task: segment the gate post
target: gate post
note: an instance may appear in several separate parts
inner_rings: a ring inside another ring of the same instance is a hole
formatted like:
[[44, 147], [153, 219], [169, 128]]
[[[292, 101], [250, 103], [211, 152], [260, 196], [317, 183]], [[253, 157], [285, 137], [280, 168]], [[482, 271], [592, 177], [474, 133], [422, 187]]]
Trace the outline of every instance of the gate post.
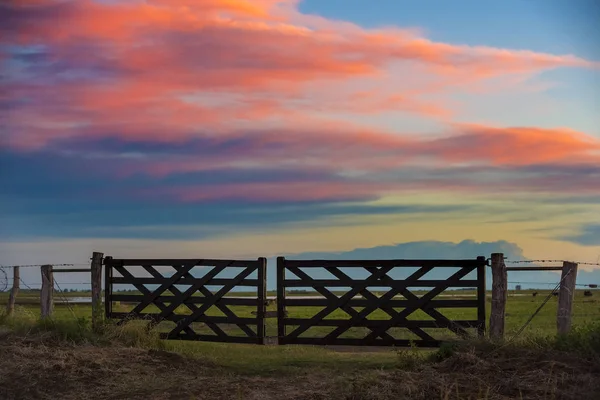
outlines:
[[105, 280], [104, 285], [105, 285], [104, 294], [104, 308], [105, 318], [108, 319], [112, 317], [112, 301], [111, 297], [112, 293], [112, 280], [113, 272], [112, 257], [108, 256], [103, 259]]
[[94, 331], [97, 331], [101, 324], [103, 319], [102, 312], [102, 261], [104, 254], [99, 252], [93, 252], [91, 263], [91, 287], [92, 291], [91, 295], [92, 305], [92, 327]]
[[277, 306], [278, 344], [282, 344], [282, 340], [284, 339], [286, 333], [285, 330], [285, 287], [284, 283], [285, 277], [285, 257], [277, 257], [277, 300], [276, 298]]
[[561, 275], [561, 279], [558, 298], [557, 321], [557, 326], [558, 334], [561, 335], [568, 333], [571, 326], [571, 322], [572, 304], [575, 292], [575, 286], [578, 264], [564, 261], [563, 263], [563, 267]]
[[477, 290], [478, 306], [477, 313], [477, 317], [479, 325], [477, 329], [478, 329], [478, 337], [485, 337], [486, 313], [486, 261], [485, 257], [481, 256], [476, 258], [480, 263], [477, 267], [477, 279], [478, 283]]
[[41, 316], [42, 319], [51, 317], [53, 312], [53, 290], [54, 286], [53, 271], [52, 272], [53, 266], [51, 265], [42, 265], [41, 268], [42, 285], [40, 294]]
[[259, 338], [261, 344], [265, 344], [266, 324], [265, 325], [266, 310], [267, 298], [266, 294], [267, 290], [266, 285], [266, 276], [267, 260], [263, 256], [258, 259], [258, 283], [257, 287], [258, 291], [258, 301], [257, 320], [258, 318], [257, 327], [257, 335]]
[[491, 256], [492, 282], [492, 300], [490, 318], [490, 338], [493, 340], [502, 340], [504, 336], [505, 316], [505, 312], [507, 297], [507, 272], [503, 253], [493, 253]]

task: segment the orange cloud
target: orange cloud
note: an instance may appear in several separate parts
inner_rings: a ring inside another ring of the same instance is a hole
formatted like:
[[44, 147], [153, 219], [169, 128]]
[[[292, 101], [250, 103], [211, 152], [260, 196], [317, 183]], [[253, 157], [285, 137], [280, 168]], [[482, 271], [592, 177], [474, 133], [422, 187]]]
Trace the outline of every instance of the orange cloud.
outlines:
[[[142, 173], [162, 177], [177, 174], [233, 168], [248, 169], [312, 170], [343, 177], [353, 176], [366, 179], [373, 174], [378, 175], [403, 171], [406, 175], [412, 171], [426, 171], [430, 169], [459, 169], [466, 168], [490, 170], [494, 169], [503, 170], [552, 167], [553, 171], [571, 174], [574, 168], [600, 166], [600, 140], [569, 129], [505, 128], [476, 125], [455, 125], [442, 137], [426, 137], [407, 134], [401, 135], [370, 130], [357, 130], [347, 126], [315, 126], [308, 130], [289, 130], [224, 132], [214, 135], [207, 135], [186, 141], [176, 146], [158, 147], [149, 153], [146, 159], [125, 161], [121, 165], [121, 177]], [[451, 178], [449, 184], [468, 187], [468, 183], [461, 183]], [[141, 144], [161, 140], [157, 138], [140, 139]], [[439, 177], [435, 187], [445, 186], [443, 177]], [[94, 141], [89, 148], [93, 149]]]
[[[205, 0], [126, 2], [101, 3], [90, 0], [64, 1], [38, 0], [26, 3], [12, 2], [0, 9], [7, 21], [0, 43], [28, 47], [28, 54], [4, 53], [0, 62], [9, 66], [5, 88], [10, 94], [11, 112], [5, 117], [7, 129], [1, 141], [13, 147], [39, 148], [67, 138], [88, 137], [116, 137], [128, 140], [183, 141], [212, 134], [225, 134], [243, 129], [249, 131], [274, 130], [285, 132], [290, 125], [307, 132], [326, 121], [328, 113], [367, 114], [395, 111], [446, 121], [451, 120], [454, 105], [442, 100], [424, 99], [423, 94], [440, 93], [456, 85], [468, 86], [490, 77], [537, 72], [556, 67], [598, 67], [593, 63], [570, 55], [560, 56], [533, 52], [446, 44], [427, 39], [414, 30], [386, 29], [365, 29], [353, 24], [300, 14], [296, 1], [260, 0]], [[407, 78], [388, 83], [401, 65], [417, 65]], [[351, 131], [345, 139], [348, 143], [355, 139]], [[500, 158], [512, 159], [498, 150]], [[488, 142], [500, 137], [487, 135]]]
[[456, 124], [455, 129], [460, 133], [433, 142], [433, 146], [425, 145], [425, 151], [432, 148], [444, 161], [463, 162], [469, 159], [479, 160], [492, 165], [528, 165], [544, 163], [575, 163], [596, 161], [600, 162], [600, 139], [567, 128], [549, 129], [530, 127], [501, 128], [470, 124]]

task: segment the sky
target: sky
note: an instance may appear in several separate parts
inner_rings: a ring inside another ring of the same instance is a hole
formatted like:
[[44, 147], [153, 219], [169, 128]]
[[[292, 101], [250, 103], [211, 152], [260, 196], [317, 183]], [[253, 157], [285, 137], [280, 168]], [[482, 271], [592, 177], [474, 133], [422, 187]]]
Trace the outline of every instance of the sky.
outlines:
[[[509, 0], [505, 1], [437, 0], [180, 0], [16, 0], [0, 2], [0, 265], [87, 262], [93, 250], [118, 258], [248, 258], [319, 253], [323, 256], [370, 248], [368, 256], [378, 258], [394, 245], [399, 259], [415, 248], [432, 257], [474, 257], [509, 243], [515, 250], [509, 255], [526, 259], [563, 259], [597, 263], [600, 259], [600, 71], [600, 4], [592, 0]], [[581, 266], [587, 271], [600, 279], [599, 267]]]

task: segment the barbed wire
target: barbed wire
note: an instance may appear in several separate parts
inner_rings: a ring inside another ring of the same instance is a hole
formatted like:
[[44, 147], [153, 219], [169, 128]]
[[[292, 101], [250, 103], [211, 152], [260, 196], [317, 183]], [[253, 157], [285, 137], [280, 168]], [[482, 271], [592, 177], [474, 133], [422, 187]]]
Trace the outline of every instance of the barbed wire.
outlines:
[[[57, 281], [61, 284], [66, 285], [91, 285], [91, 282], [71, 282]], [[9, 283], [12, 283], [12, 279], [9, 278]], [[40, 283], [34, 283], [37, 285], [42, 284]]]
[[[555, 285], [554, 281], [553, 283], [547, 282], [522, 282], [510, 281], [506, 283], [512, 284], [516, 284], [535, 285]], [[586, 287], [595, 288], [599, 285], [597, 284], [577, 284], [576, 282], [575, 286], [581, 286]]]
[[19, 280], [27, 289], [31, 290], [35, 290], [35, 289], [31, 287], [21, 278], [19, 278]]
[[62, 297], [63, 301], [67, 306], [71, 313], [75, 320], [77, 317], [74, 311], [68, 298], [62, 294], [64, 293], [57, 281], [54, 281], [54, 285], [58, 290], [59, 296]]
[[568, 262], [575, 263], [579, 265], [598, 266], [600, 267], [600, 263], [586, 262], [577, 261], [561, 260], [546, 259], [532, 260], [509, 260], [505, 259], [504, 262], [507, 263], [513, 264], [526, 263], [561, 263]]
[[0, 268], [5, 268], [7, 269], [17, 267], [21, 268], [40, 267], [47, 265], [50, 265], [54, 267], [61, 266], [90, 266], [89, 262], [87, 263], [52, 263], [38, 264], [16, 265], [1, 265]]
[[534, 318], [541, 310], [545, 305], [554, 295], [554, 294], [559, 288], [562, 283], [569, 275], [574, 269], [570, 269], [561, 279], [555, 286], [554, 288], [548, 295], [532, 315], [528, 319], [525, 323], [514, 335], [508, 342], [510, 343], [514, 340], [521, 334]]
[[8, 286], [8, 276], [6, 272], [3, 268], [0, 268], [0, 292], [3, 292], [7, 290]]

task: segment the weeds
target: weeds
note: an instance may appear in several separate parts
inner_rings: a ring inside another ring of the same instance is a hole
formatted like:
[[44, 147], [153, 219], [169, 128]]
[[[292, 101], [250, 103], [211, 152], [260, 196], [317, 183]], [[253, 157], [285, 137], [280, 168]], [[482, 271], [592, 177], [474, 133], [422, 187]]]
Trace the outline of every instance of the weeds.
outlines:
[[[382, 353], [364, 354], [338, 353], [320, 348], [296, 346], [258, 346], [160, 340], [156, 332], [146, 330], [144, 322], [134, 321], [119, 326], [108, 323], [93, 332], [89, 319], [38, 320], [35, 315], [17, 309], [13, 317], [0, 316], [0, 323], [10, 337], [0, 341], [0, 398], [18, 398], [15, 393], [25, 393], [20, 398], [66, 398], [84, 398], [93, 386], [98, 398], [138, 398], [161, 397], [195, 398], [211, 394], [212, 398], [236, 398], [337, 399], [368, 400], [401, 398], [414, 399], [495, 399], [516, 398], [595, 399], [600, 389], [600, 322], [574, 328], [568, 335], [558, 336], [527, 335], [510, 342], [499, 343], [482, 340], [444, 343], [436, 352], [415, 347]], [[45, 397], [36, 397], [36, 391], [45, 391]], [[30, 385], [16, 385], [26, 378]], [[181, 386], [182, 379], [190, 384]], [[171, 350], [185, 357], [163, 350]], [[64, 382], [62, 387], [53, 382]]]
[[14, 315], [9, 317], [5, 313], [0, 314], [0, 326], [7, 328], [9, 334], [28, 337], [33, 336], [40, 336], [47, 340], [65, 341], [75, 344], [87, 343], [97, 345], [107, 345], [115, 343], [129, 347], [163, 350], [165, 345], [156, 332], [147, 331], [143, 325], [133, 323], [129, 323], [119, 326], [108, 322], [100, 326], [96, 331], [92, 330], [91, 319], [84, 317], [80, 317], [72, 319], [56, 319], [48, 318], [40, 319], [22, 309], [16, 309]]

